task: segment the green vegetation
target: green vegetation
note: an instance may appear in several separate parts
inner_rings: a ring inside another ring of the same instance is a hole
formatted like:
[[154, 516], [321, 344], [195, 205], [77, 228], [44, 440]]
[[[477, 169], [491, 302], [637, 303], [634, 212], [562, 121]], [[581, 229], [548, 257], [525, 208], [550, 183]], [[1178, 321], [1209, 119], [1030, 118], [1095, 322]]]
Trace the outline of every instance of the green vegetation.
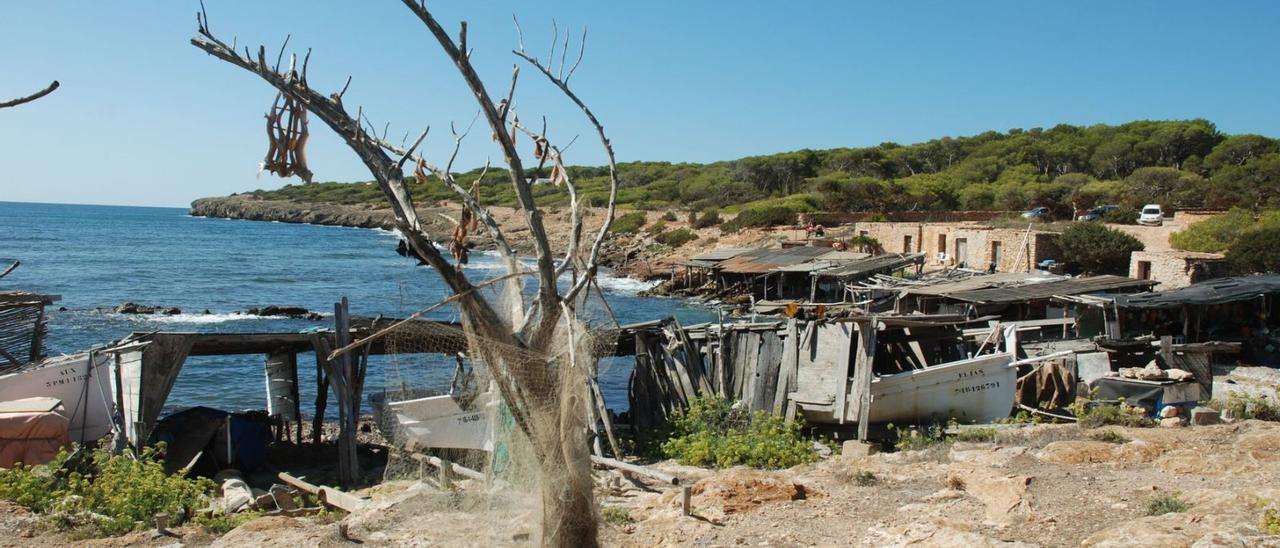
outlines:
[[871, 471], [858, 468], [843, 468], [836, 471], [833, 475], [834, 478], [842, 483], [853, 483], [860, 486], [869, 486], [877, 484], [879, 480], [875, 474]]
[[813, 461], [815, 457], [811, 442], [802, 436], [800, 422], [787, 423], [782, 418], [759, 412], [750, 412], [734, 406], [722, 396], [713, 395], [696, 399], [690, 403], [689, 408], [671, 419], [668, 424], [667, 440], [660, 445], [663, 455], [687, 465], [727, 468], [736, 465], [744, 465], [754, 468], [779, 469]]
[[1153, 425], [1153, 421], [1142, 408], [1128, 405], [1124, 403], [1096, 402], [1088, 398], [1079, 398], [1068, 407], [1076, 418], [1080, 427], [1090, 429], [1108, 425], [1115, 425], [1125, 427], [1145, 427]]
[[614, 222], [610, 225], [610, 231], [615, 233], [626, 234], [637, 233], [647, 222], [646, 213], [637, 211], [623, 214], [615, 218]]
[[1093, 433], [1091, 437], [1095, 440], [1109, 443], [1120, 444], [1126, 443], [1130, 440], [1115, 430], [1111, 429], [1105, 429]]
[[1268, 507], [1272, 504], [1269, 502], [1265, 502], [1261, 505], [1264, 507], [1260, 524], [1260, 528], [1266, 535], [1280, 535], [1280, 511], [1273, 507]]
[[990, 427], [973, 427], [960, 429], [952, 436], [953, 440], [957, 441], [983, 443], [990, 443], [996, 441], [998, 434], [998, 429]]
[[797, 219], [797, 212], [785, 206], [767, 205], [763, 206], [751, 206], [739, 212], [735, 218], [721, 225], [721, 231], [727, 233], [736, 232], [744, 228], [765, 227], [794, 224]]
[[1200, 252], [1225, 252], [1247, 231], [1256, 229], [1280, 227], [1280, 210], [1266, 210], [1257, 214], [1242, 208], [1234, 208], [1224, 214], [1212, 217], [1193, 224], [1184, 230], [1175, 233], [1170, 236], [1170, 244], [1181, 250]]
[[1225, 214], [1209, 218], [1193, 224], [1186, 229], [1170, 235], [1170, 242], [1174, 247], [1188, 251], [1225, 253], [1235, 272], [1244, 275], [1256, 273], [1280, 271], [1280, 210], [1273, 209], [1254, 212], [1239, 208], [1234, 208]]
[[229, 515], [218, 512], [214, 512], [196, 517], [194, 522], [203, 528], [213, 536], [221, 536], [234, 529], [248, 522], [263, 516], [261, 512], [241, 512]]
[[1156, 516], [1171, 513], [1177, 513], [1184, 512], [1190, 508], [1189, 504], [1181, 499], [1177, 493], [1172, 494], [1156, 496], [1149, 500], [1147, 506], [1147, 514], [1150, 516]]
[[103, 449], [62, 452], [49, 464], [37, 466], [18, 466], [12, 469], [0, 471], [0, 499], [9, 500], [54, 519], [55, 524], [64, 527], [84, 527], [89, 535], [118, 535], [134, 530], [137, 522], [149, 524], [157, 513], [167, 513], [175, 525], [183, 523], [199, 508], [207, 505], [207, 496], [215, 486], [211, 480], [164, 474], [162, 462], [156, 456], [164, 447], [148, 447], [137, 459], [124, 455], [113, 456]]
[[718, 208], [709, 208], [699, 216], [694, 212], [690, 212], [690, 226], [695, 229], [707, 228], [721, 224], [723, 222], [720, 216]]
[[677, 247], [694, 240], [698, 239], [698, 235], [685, 228], [681, 228], [675, 230], [663, 232], [655, 237], [658, 242], [672, 247]]
[[612, 506], [602, 508], [601, 515], [605, 523], [616, 525], [624, 525], [633, 521], [629, 511], [625, 508]]
[[1074, 223], [1063, 231], [1058, 241], [1062, 262], [1070, 266], [1075, 266], [1090, 274], [1104, 274], [1127, 275], [1131, 252], [1144, 250], [1144, 245], [1133, 236], [1097, 223]]
[[1250, 419], [1268, 421], [1280, 421], [1280, 388], [1277, 388], [1275, 398], [1257, 395], [1253, 395], [1240, 391], [1233, 391], [1228, 393], [1226, 398], [1222, 400], [1216, 399], [1208, 402], [1208, 406], [1228, 414], [1236, 420], [1246, 420]]
[[[1037, 206], [1050, 207], [1054, 219], [1070, 219], [1074, 210], [1117, 203], [1128, 218], [1144, 203], [1158, 203], [1176, 209], [1280, 206], [1280, 141], [1259, 135], [1224, 135], [1208, 120], [1182, 121], [1137, 121], [1119, 125], [1070, 126], [992, 131], [966, 137], [946, 137], [912, 145], [885, 143], [872, 147], [798, 151], [703, 164], [656, 162], [634, 162], [619, 164], [619, 205], [635, 209], [757, 209], [772, 205], [792, 214], [815, 210], [872, 212], [918, 210], [1022, 210]], [[377, 187], [368, 183], [318, 183], [250, 193], [261, 198], [302, 202], [381, 203], [383, 199]], [[600, 206], [606, 204], [608, 179], [606, 168], [577, 166], [567, 168], [586, 204]], [[481, 181], [481, 203], [515, 206], [515, 195], [505, 170], [491, 169]], [[409, 180], [408, 185], [420, 204], [454, 199], [455, 195], [436, 180]], [[554, 185], [537, 185], [533, 190], [542, 208], [568, 205], [567, 191]], [[466, 182], [480, 175], [479, 169], [457, 175]], [[745, 221], [731, 229], [753, 226]]]

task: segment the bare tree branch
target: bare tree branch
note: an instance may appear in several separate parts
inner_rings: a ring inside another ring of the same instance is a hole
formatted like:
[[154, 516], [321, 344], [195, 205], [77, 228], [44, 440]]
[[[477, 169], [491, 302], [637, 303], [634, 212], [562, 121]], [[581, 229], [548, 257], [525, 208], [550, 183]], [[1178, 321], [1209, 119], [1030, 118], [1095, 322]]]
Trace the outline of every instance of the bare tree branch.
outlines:
[[519, 50], [513, 50], [514, 54], [523, 59], [541, 72], [569, 98], [583, 113], [595, 129], [602, 147], [606, 153], [609, 166], [610, 190], [605, 219], [593, 242], [584, 271], [584, 276], [578, 279], [562, 298], [571, 302], [595, 275], [599, 264], [599, 253], [615, 215], [618, 186], [617, 166], [614, 151], [601, 123], [587, 105], [575, 94], [565, 81], [556, 77], [547, 66], [542, 65], [538, 60]]
[[486, 88], [466, 56], [460, 51], [450, 36], [422, 4], [409, 0], [402, 1], [429, 29], [458, 69], [466, 83], [473, 93], [503, 151], [509, 175], [534, 243], [539, 274], [539, 304], [543, 315], [541, 324], [543, 329], [553, 329], [557, 319], [559, 297], [556, 285], [554, 261], [542, 219], [541, 211], [537, 207], [520, 157], [513, 139], [507, 133], [503, 117], [499, 113]]
[[60, 83], [55, 80], [45, 88], [33, 94], [2, 102], [0, 102], [0, 108], [8, 108], [13, 107], [39, 99], [51, 93], [60, 87]]

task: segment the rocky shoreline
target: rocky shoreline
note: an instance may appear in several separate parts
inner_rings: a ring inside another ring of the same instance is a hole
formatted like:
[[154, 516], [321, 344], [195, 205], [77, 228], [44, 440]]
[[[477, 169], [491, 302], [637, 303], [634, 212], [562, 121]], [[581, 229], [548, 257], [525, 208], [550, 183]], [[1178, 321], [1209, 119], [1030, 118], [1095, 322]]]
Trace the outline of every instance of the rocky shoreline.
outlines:
[[[350, 227], [390, 230], [394, 228], [394, 218], [390, 209], [360, 204], [305, 203], [280, 200], [262, 200], [249, 194], [196, 199], [190, 206], [191, 216], [217, 218]], [[672, 250], [654, 250], [645, 240], [644, 235], [616, 235], [608, 240], [602, 251], [602, 264], [607, 267], [624, 270], [626, 275], [643, 277], [652, 270], [647, 265], [663, 261]], [[505, 231], [508, 240], [518, 253], [528, 255], [534, 254], [533, 241], [518, 209], [494, 207], [489, 210]], [[458, 206], [447, 204], [434, 204], [427, 207], [419, 205], [417, 211], [428, 232], [441, 239], [452, 232], [454, 219], [458, 217]], [[544, 211], [544, 223], [552, 246], [558, 253], [569, 236], [570, 220], [567, 210], [549, 209]], [[495, 250], [494, 242], [486, 231], [481, 230], [469, 235], [468, 245], [474, 249]], [[589, 210], [584, 217], [587, 231], [597, 230], [603, 218], [597, 211]], [[644, 269], [636, 270], [632, 263], [646, 265]]]

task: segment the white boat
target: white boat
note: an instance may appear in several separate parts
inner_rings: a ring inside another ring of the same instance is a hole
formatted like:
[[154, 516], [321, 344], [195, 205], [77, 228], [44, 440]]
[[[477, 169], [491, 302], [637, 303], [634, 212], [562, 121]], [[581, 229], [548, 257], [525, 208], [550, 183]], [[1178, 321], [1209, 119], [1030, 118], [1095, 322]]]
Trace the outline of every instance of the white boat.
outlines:
[[[1011, 353], [1004, 352], [958, 361], [935, 365], [923, 369], [878, 377], [871, 382], [870, 422], [874, 423], [899, 422], [917, 422], [927, 419], [946, 420], [955, 419], [963, 423], [988, 423], [1008, 416], [1014, 406], [1017, 369]], [[856, 421], [856, 410], [846, 405], [846, 421]]]
[[70, 355], [48, 358], [9, 369], [0, 375], [0, 402], [35, 397], [48, 397], [60, 400], [69, 415], [70, 423], [69, 435], [73, 441], [81, 443], [96, 441], [112, 431], [111, 410], [112, 393], [111, 376], [114, 353], [89, 351]]
[[[394, 417], [395, 421], [391, 426], [395, 429], [394, 439], [408, 448], [440, 448], [493, 450], [493, 422], [494, 412], [498, 404], [490, 390], [479, 394], [467, 409], [463, 409], [450, 394], [387, 402], [381, 413]], [[378, 424], [384, 424], [384, 418]]]
[[[1016, 328], [1007, 327], [1001, 330], [1004, 336], [1002, 348], [989, 347], [987, 352], [963, 359], [931, 365], [899, 373], [875, 375], [869, 382], [868, 424], [916, 424], [954, 420], [964, 423], [988, 423], [1008, 416], [1015, 405], [1018, 362], [1015, 355], [1018, 344]], [[830, 352], [846, 341], [856, 341], [858, 336], [839, 324], [831, 324], [819, 329], [813, 336], [819, 336], [813, 353], [801, 352], [800, 389], [792, 398], [799, 410], [810, 423], [831, 424], [858, 423], [860, 410], [856, 400], [858, 391], [851, 374], [842, 374], [841, 367], [853, 360], [842, 351]]]

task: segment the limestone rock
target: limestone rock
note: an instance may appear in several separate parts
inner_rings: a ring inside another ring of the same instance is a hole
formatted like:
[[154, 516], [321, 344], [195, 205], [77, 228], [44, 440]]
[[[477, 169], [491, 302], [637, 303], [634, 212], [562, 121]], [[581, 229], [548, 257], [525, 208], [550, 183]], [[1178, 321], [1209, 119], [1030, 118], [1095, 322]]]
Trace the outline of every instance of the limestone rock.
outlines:
[[842, 443], [842, 456], [854, 458], [868, 456], [875, 454], [879, 452], [879, 445], [874, 443], [864, 442], [857, 440], [847, 440]]
[[1181, 417], [1175, 416], [1173, 417], [1165, 418], [1160, 420], [1159, 426], [1163, 428], [1175, 428], [1184, 426], [1187, 422]]
[[692, 495], [698, 499], [693, 505], [700, 508], [706, 505], [716, 506], [722, 509], [726, 514], [749, 511], [765, 503], [800, 500], [816, 494], [804, 485], [786, 479], [784, 475], [746, 470], [737, 470], [724, 474], [718, 475], [697, 482], [691, 488]]
[[1173, 406], [1166, 406], [1161, 409], [1160, 414], [1160, 418], [1164, 419], [1169, 418], [1178, 417], [1180, 413], [1180, 408]]
[[1191, 410], [1191, 424], [1200, 426], [1217, 424], [1221, 422], [1220, 413], [1216, 410], [1209, 407], [1202, 406], [1198, 406]]

